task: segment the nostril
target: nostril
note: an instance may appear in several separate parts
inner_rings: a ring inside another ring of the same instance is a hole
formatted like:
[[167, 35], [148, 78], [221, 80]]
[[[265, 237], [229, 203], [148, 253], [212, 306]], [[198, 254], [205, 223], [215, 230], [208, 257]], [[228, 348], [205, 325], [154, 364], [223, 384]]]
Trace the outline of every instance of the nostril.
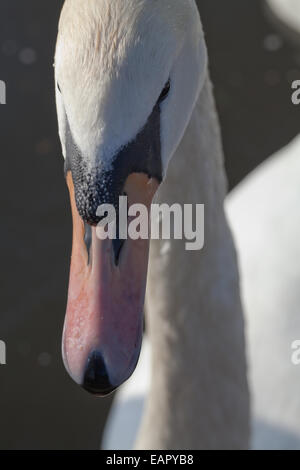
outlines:
[[99, 351], [95, 351], [90, 354], [88, 359], [86, 371], [84, 376], [83, 387], [84, 389], [93, 394], [100, 396], [104, 396], [114, 391], [116, 387], [111, 384], [109, 378], [105, 363], [101, 353]]

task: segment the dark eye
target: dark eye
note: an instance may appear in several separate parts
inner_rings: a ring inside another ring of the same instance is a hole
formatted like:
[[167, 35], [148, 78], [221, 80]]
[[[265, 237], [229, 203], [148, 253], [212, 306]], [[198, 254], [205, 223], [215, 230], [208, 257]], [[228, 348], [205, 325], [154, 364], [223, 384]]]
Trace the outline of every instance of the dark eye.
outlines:
[[170, 78], [165, 85], [158, 100], [159, 103], [163, 102], [165, 100], [169, 93], [171, 87]]
[[59, 83], [57, 81], [57, 88], [60, 93], [61, 93], [61, 91]]

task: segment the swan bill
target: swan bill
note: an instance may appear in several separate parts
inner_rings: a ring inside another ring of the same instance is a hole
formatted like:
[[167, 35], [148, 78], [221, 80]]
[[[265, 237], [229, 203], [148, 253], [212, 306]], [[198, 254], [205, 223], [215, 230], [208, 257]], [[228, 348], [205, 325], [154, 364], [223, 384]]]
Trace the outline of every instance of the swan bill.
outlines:
[[[73, 220], [73, 239], [68, 298], [63, 337], [63, 357], [66, 369], [75, 382], [91, 393], [100, 396], [108, 395], [130, 377], [136, 366], [140, 353], [143, 331], [143, 311], [148, 264], [149, 240], [127, 238], [119, 248], [118, 262], [116, 262], [116, 245], [113, 240], [107, 239], [101, 240], [97, 235], [97, 227], [89, 226], [90, 235], [88, 244], [86, 223], [80, 216], [76, 205], [74, 184], [71, 172], [68, 172], [67, 177]], [[159, 185], [158, 181], [142, 173], [130, 175], [127, 179], [124, 188], [128, 198], [128, 207], [137, 203], [143, 204], [149, 209]]]

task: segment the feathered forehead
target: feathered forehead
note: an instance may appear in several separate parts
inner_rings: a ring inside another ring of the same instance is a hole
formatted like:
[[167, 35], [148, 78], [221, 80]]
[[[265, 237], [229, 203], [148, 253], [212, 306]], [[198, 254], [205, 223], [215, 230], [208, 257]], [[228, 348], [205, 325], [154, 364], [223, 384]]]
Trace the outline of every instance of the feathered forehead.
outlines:
[[[161, 61], [165, 62], [164, 51], [176, 53], [173, 49], [181, 44], [180, 39], [184, 34], [192, 12], [188, 7], [190, 0], [66, 0], [63, 8], [59, 26], [59, 31], [57, 47], [63, 57], [65, 70], [68, 57], [71, 68], [73, 63], [78, 68], [84, 68], [86, 78], [88, 70], [92, 68], [94, 73], [96, 68], [105, 73], [117, 73], [119, 67], [122, 63], [128, 50], [133, 51], [132, 46], [142, 45], [145, 49], [147, 59], [161, 56]], [[59, 63], [58, 53], [57, 58]]]

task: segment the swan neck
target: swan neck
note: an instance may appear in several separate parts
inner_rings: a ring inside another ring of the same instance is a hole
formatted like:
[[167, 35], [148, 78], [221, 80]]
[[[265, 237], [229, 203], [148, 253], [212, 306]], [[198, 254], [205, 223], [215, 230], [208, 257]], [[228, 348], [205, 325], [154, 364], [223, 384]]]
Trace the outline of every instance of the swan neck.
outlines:
[[169, 166], [168, 173], [158, 195], [158, 203], [205, 204], [205, 242], [202, 251], [185, 251], [185, 240], [152, 241], [149, 271], [146, 309], [148, 332], [152, 349], [152, 370], [151, 387], [142, 426], [137, 445], [143, 448], [247, 448], [248, 436], [248, 396], [245, 353], [244, 326], [239, 291], [239, 280], [235, 250], [223, 209], [227, 187], [219, 125], [210, 82], [208, 77], [182, 141]]

